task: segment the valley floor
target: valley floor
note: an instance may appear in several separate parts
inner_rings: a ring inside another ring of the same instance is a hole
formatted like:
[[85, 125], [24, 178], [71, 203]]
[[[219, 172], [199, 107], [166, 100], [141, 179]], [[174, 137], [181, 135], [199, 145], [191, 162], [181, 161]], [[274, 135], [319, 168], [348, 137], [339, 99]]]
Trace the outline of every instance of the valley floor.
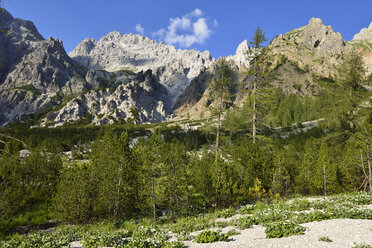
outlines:
[[[146, 219], [139, 222], [133, 222], [129, 220], [120, 227], [113, 229], [105, 223], [88, 226], [80, 225], [67, 225], [38, 233], [26, 235], [16, 235], [0, 241], [0, 248], [21, 247], [60, 248], [90, 248], [105, 247], [128, 248], [140, 247], [149, 248], [153, 247], [176, 248], [222, 248], [229, 247], [233, 248], [302, 247], [372, 248], [372, 194], [365, 192], [355, 192], [325, 197], [297, 198], [285, 201], [285, 199], [267, 204], [260, 202], [243, 206], [237, 209], [232, 208], [219, 210], [192, 217], [180, 217], [176, 223], [167, 221], [157, 225]], [[216, 240], [227, 240], [216, 242]]]
[[[265, 227], [258, 225], [248, 229], [242, 230], [240, 235], [232, 236], [230, 242], [220, 242], [204, 244], [195, 243], [191, 241], [185, 242], [186, 246], [192, 248], [210, 248], [219, 247], [223, 248], [227, 247], [242, 248], [254, 247], [257, 248], [276, 247], [280, 248], [299, 247], [328, 247], [349, 248], [358, 245], [372, 245], [372, 220], [335, 219], [331, 220], [315, 221], [315, 222], [300, 224], [307, 229], [303, 235], [296, 235], [288, 237], [268, 239], [265, 236]], [[319, 241], [319, 237], [328, 237], [332, 242]], [[229, 231], [232, 227], [227, 227], [221, 230], [225, 232]]]
[[[363, 247], [362, 245], [372, 245], [372, 220], [337, 219], [300, 224], [307, 229], [306, 230], [303, 235], [296, 235], [288, 237], [267, 239], [265, 233], [265, 226], [257, 225], [252, 228], [241, 230], [240, 234], [231, 237], [229, 242], [220, 242], [201, 244], [190, 241], [185, 241], [184, 243], [187, 247], [192, 248], [261, 248], [273, 247], [282, 248], [298, 247], [305, 248], [324, 248], [329, 247], [348, 248], [356, 246]], [[71, 242], [71, 248], [83, 248], [81, 242]], [[222, 229], [222, 233], [226, 233], [234, 228], [230, 226]], [[331, 241], [327, 242], [318, 240], [322, 237], [328, 237]], [[199, 231], [192, 234], [197, 234], [202, 231]], [[372, 209], [372, 205], [368, 206]]]

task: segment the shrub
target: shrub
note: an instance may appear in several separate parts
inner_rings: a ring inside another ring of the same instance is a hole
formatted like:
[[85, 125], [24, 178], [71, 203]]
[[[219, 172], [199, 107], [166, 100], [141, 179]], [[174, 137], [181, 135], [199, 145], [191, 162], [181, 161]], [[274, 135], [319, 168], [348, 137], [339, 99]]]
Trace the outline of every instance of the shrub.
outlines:
[[355, 242], [355, 246], [351, 247], [354, 248], [372, 248], [372, 246], [371, 245], [363, 244], [356, 244]]
[[233, 224], [238, 227], [238, 228], [242, 230], [245, 229], [249, 228], [256, 224], [257, 224], [257, 222], [253, 217], [249, 216], [248, 217], [244, 217], [237, 220], [235, 220]]
[[317, 240], [319, 241], [324, 242], [334, 242], [328, 237], [327, 237], [323, 236], [325, 237], [321, 237]]
[[221, 218], [228, 218], [236, 214], [235, 210], [231, 207], [230, 208], [221, 210], [220, 211], [216, 211], [215, 213], [216, 217]]
[[94, 233], [89, 233], [83, 237], [82, 241], [83, 247], [90, 248], [92, 248], [102, 246], [108, 247], [109, 246], [117, 246], [125, 244], [127, 241], [124, 239], [129, 236], [127, 231], [121, 231], [119, 232], [112, 232], [98, 233], [100, 232]]
[[294, 235], [300, 235], [304, 233], [305, 229], [305, 228], [297, 224], [289, 222], [275, 222], [277, 223], [268, 224], [265, 230], [266, 236], [266, 238], [277, 238], [286, 237]]
[[255, 206], [250, 204], [248, 204], [238, 209], [237, 212], [239, 214], [252, 214], [255, 208]]
[[222, 234], [214, 231], [208, 230], [206, 230], [201, 233], [195, 236], [195, 237], [194, 241], [198, 243], [211, 243], [220, 241], [224, 241], [228, 242], [229, 241], [228, 238], [229, 238], [227, 234]]

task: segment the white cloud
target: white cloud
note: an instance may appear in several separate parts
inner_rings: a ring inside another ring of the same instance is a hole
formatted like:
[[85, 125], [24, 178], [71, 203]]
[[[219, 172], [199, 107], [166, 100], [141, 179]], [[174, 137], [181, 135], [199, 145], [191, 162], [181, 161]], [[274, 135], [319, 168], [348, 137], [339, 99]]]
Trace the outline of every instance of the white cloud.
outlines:
[[199, 17], [203, 15], [203, 12], [198, 8], [196, 8], [196, 9], [189, 13], [184, 16], [196, 17]]
[[143, 35], [144, 33], [144, 29], [141, 24], [136, 24], [135, 29], [139, 34]]
[[[206, 18], [203, 17], [203, 11], [197, 8], [191, 12], [186, 14], [182, 17], [170, 18], [168, 27], [165, 29], [163, 28], [153, 33], [152, 35], [160, 40], [163, 40], [167, 43], [172, 45], [177, 44], [182, 47], [189, 47], [195, 44], [203, 44], [210, 36], [212, 32], [210, 28]], [[217, 20], [210, 24], [216, 27]]]
[[153, 35], [154, 37], [160, 39], [158, 40], [162, 40], [164, 38], [166, 30], [163, 28], [157, 31], [152, 33], [152, 37]]

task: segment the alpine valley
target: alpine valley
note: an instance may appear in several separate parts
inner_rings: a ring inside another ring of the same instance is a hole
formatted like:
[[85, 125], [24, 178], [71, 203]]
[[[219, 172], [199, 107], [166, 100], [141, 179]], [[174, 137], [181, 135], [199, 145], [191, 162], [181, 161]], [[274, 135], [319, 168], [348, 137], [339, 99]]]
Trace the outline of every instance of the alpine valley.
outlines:
[[[0, 248], [30, 247], [45, 248], [84, 248], [113, 247], [117, 248], [258, 247], [371, 247], [372, 241], [372, 23], [348, 41], [318, 18], [311, 18], [306, 25], [277, 36], [266, 44], [265, 31], [257, 27], [253, 36], [238, 44], [235, 54], [214, 59], [208, 51], [183, 50], [137, 34], [122, 34], [114, 30], [98, 40], [86, 37], [67, 55], [62, 41], [54, 38], [44, 39], [32, 22], [15, 18], [0, 6]], [[185, 26], [196, 29], [207, 22], [199, 8], [183, 17]], [[182, 18], [174, 18], [169, 22], [180, 26]], [[127, 7], [127, 1], [114, 1]], [[188, 18], [195, 17], [200, 19], [192, 23]]]

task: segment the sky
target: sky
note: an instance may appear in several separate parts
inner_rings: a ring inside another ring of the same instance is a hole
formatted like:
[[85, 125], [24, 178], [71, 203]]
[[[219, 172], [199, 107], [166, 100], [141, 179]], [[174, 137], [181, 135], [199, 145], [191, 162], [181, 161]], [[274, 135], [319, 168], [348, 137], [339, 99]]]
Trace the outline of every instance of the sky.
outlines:
[[41, 34], [46, 38], [50, 37], [57, 38], [63, 41], [66, 51], [71, 52], [84, 38], [93, 38], [97, 40], [112, 31], [118, 31], [122, 33], [137, 33], [175, 46], [184, 49], [193, 49], [201, 51], [209, 50], [213, 57], [226, 56], [234, 54], [238, 45], [245, 40], [251, 40], [257, 26], [264, 30], [269, 41], [277, 35], [286, 33], [293, 29], [306, 25], [311, 17], [317, 17], [322, 19], [325, 25], [331, 25], [336, 32], [340, 32], [345, 40], [351, 40], [353, 36], [372, 22], [372, 0], [313, 0], [309, 1], [299, 0], [263, 0], [259, 1], [241, 0], [121, 0], [2, 0], [2, 4], [14, 17], [33, 21]]

